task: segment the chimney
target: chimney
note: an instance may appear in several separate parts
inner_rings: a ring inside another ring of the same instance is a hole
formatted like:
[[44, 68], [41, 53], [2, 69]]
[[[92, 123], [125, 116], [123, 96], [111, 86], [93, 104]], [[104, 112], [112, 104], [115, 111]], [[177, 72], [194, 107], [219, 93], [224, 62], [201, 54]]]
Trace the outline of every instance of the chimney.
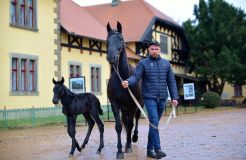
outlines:
[[120, 2], [120, 0], [112, 0], [112, 7], [117, 6]]

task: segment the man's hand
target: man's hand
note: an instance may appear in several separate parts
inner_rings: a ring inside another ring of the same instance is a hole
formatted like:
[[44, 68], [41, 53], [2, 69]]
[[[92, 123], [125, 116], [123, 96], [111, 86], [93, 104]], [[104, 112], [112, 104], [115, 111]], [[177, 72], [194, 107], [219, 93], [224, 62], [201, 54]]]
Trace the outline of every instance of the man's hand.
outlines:
[[177, 100], [173, 100], [172, 99], [171, 104], [176, 107], [178, 105], [178, 101]]
[[123, 88], [128, 88], [129, 84], [128, 81], [124, 80], [126, 81], [122, 81], [122, 84]]

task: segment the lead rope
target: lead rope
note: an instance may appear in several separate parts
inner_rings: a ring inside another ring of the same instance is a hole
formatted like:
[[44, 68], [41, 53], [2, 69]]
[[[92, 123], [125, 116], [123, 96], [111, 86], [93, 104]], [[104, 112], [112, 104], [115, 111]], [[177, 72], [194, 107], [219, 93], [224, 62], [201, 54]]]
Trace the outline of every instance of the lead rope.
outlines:
[[[151, 126], [156, 129], [158, 130], [158, 126], [156, 126], [150, 122], [142, 107], [141, 106], [134, 95], [133, 94], [129, 87], [128, 88], [127, 87], [128, 91], [136, 105], [137, 105], [138, 108], [144, 116], [146, 120], [147, 120], [150, 125]], [[175, 119], [176, 117], [175, 107], [176, 106], [172, 105], [172, 111], [169, 116], [164, 126], [164, 128], [166, 128], [170, 121], [172, 116], [172, 114]], [[117, 70], [114, 65], [112, 65], [119, 78], [121, 81], [121, 82], [123, 81], [119, 73], [118, 68], [118, 64], [117, 66]]]

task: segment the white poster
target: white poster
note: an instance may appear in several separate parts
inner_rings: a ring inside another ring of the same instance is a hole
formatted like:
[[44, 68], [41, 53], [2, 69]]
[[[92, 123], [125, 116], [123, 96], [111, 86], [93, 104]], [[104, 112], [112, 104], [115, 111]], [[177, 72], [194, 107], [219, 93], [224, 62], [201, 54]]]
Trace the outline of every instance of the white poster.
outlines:
[[85, 77], [83, 76], [79, 77], [70, 77], [69, 82], [69, 88], [72, 92], [77, 93], [83, 93], [87, 92], [85, 90]]
[[185, 83], [187, 84], [183, 84], [184, 94], [184, 100], [188, 100], [195, 99], [195, 92], [194, 83]]

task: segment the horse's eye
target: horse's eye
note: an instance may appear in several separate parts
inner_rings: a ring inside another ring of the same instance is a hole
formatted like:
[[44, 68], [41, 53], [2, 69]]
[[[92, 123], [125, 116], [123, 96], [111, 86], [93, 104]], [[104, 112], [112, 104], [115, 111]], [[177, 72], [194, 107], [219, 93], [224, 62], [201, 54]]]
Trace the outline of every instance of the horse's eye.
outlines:
[[119, 45], [118, 50], [121, 50], [123, 48], [120, 46]]

